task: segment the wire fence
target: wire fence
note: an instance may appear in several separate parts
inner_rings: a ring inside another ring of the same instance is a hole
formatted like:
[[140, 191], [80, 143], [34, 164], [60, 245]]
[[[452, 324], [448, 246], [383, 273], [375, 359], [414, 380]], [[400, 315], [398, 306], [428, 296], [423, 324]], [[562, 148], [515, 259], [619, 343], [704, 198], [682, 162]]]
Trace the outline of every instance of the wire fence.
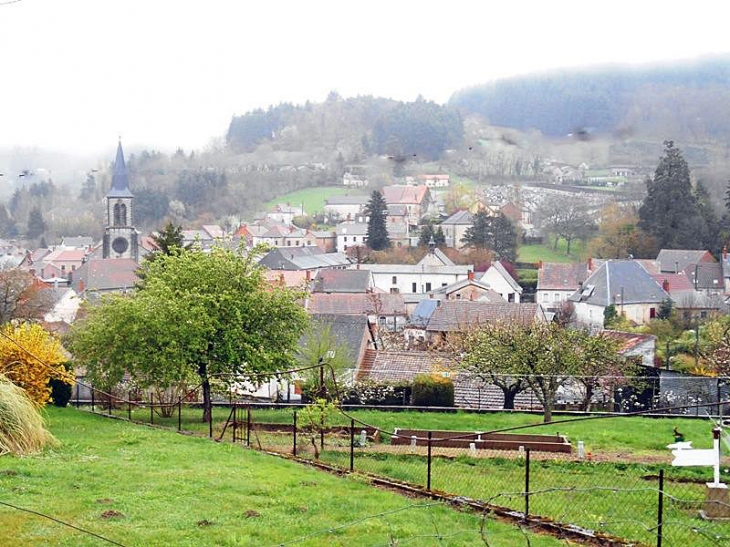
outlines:
[[681, 546], [705, 546], [730, 544], [730, 521], [709, 517], [730, 514], [727, 498], [708, 500], [707, 479], [686, 469], [657, 464], [639, 464], [620, 461], [597, 461], [577, 452], [565, 437], [528, 432], [491, 433], [401, 429], [390, 431], [360, 421], [338, 409], [331, 412], [312, 406], [267, 408], [248, 403], [220, 401], [213, 405], [211, 421], [204, 421], [200, 402], [181, 400], [168, 404], [102, 394], [91, 389], [89, 400], [73, 400], [77, 406], [109, 416], [186, 431], [325, 466], [343, 472], [355, 472], [393, 485], [407, 487], [424, 495], [439, 496], [452, 500], [465, 500], [486, 511], [498, 511], [529, 529], [551, 524], [553, 533], [618, 544]]

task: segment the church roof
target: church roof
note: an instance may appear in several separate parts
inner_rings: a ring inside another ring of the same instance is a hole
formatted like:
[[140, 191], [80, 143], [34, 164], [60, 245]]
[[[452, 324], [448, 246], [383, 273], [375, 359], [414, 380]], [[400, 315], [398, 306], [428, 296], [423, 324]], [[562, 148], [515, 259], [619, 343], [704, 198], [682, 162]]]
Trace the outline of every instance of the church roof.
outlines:
[[120, 140], [118, 147], [115, 161], [113, 169], [112, 182], [112, 186], [106, 197], [109, 198], [132, 198], [133, 196], [129, 188], [128, 175]]

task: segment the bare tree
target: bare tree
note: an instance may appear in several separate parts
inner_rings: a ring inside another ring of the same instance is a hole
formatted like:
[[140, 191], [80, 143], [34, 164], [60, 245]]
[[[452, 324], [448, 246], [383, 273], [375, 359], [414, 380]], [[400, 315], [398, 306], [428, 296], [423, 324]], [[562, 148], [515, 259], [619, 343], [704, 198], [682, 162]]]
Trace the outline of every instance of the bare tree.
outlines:
[[10, 269], [0, 269], [0, 325], [16, 319], [29, 321], [41, 319], [52, 307], [52, 296], [43, 283], [27, 272], [16, 268]]

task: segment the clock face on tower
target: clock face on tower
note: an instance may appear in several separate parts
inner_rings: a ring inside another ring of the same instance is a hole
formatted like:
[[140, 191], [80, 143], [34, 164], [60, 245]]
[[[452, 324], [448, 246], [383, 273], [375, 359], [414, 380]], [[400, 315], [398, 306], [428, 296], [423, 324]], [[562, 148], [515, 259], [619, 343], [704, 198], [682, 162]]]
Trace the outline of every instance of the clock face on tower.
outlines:
[[122, 237], [118, 237], [113, 240], [112, 244], [112, 248], [116, 253], [121, 254], [125, 253], [129, 247], [129, 244], [126, 238]]

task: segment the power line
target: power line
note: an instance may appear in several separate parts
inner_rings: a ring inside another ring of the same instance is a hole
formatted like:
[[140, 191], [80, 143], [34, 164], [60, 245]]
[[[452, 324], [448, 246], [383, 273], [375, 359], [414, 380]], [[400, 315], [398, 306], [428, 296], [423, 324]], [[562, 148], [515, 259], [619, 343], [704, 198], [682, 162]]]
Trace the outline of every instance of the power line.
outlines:
[[14, 509], [32, 514], [40, 517], [45, 518], [68, 527], [112, 544], [121, 547], [127, 547], [122, 544], [90, 531], [61, 520], [52, 516], [29, 509], [17, 506], [6, 502], [0, 501], [0, 504]]

